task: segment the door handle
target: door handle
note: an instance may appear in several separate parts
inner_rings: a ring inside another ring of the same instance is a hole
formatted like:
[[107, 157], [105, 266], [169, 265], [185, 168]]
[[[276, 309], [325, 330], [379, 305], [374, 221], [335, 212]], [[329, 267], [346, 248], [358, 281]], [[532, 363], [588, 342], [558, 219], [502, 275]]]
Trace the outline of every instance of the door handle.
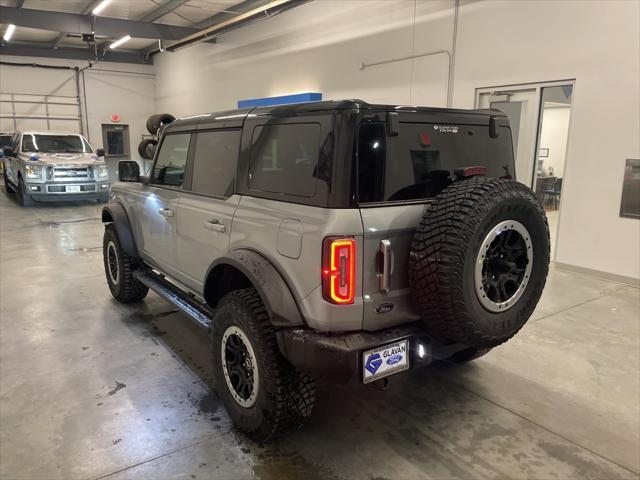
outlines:
[[385, 293], [389, 292], [390, 288], [391, 263], [392, 259], [391, 242], [387, 239], [380, 240], [380, 252], [382, 256], [382, 272], [378, 274], [379, 280], [379, 289]]
[[219, 222], [219, 220], [215, 219], [211, 219], [213, 220], [206, 221], [203, 225], [205, 228], [216, 232], [223, 233], [227, 230], [224, 224]]
[[168, 208], [162, 208], [164, 209], [159, 209], [158, 212], [161, 215], [165, 217], [173, 217], [174, 215], [174, 211]]

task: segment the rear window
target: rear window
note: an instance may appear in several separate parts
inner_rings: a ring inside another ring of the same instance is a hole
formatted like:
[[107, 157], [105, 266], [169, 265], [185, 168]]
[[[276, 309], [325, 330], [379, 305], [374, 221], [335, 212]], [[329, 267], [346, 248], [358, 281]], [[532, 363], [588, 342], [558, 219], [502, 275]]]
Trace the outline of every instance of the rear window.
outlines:
[[251, 163], [249, 171], [249, 189], [274, 193], [281, 193], [301, 197], [312, 198], [316, 191], [316, 174], [320, 145], [320, 125], [315, 123], [303, 124], [289, 124], [267, 125], [256, 127], [253, 131], [251, 153]]
[[387, 137], [384, 123], [362, 124], [359, 130], [358, 149], [358, 183], [359, 203], [431, 199], [453, 181], [455, 169], [470, 166], [486, 166], [488, 177], [500, 177], [513, 174], [513, 154], [510, 128], [501, 127], [498, 138], [489, 138], [489, 126], [458, 126], [410, 123], [401, 123], [399, 136]]

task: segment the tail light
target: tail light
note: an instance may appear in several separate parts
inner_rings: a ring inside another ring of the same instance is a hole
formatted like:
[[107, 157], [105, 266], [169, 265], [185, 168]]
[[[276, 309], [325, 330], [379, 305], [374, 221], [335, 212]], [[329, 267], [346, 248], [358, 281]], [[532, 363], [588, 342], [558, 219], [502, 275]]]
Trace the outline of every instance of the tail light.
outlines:
[[324, 240], [323, 245], [323, 268], [322, 273], [323, 293], [323, 297], [328, 301], [335, 304], [353, 304], [355, 296], [355, 262], [356, 264], [355, 247], [356, 243], [354, 238], [343, 238], [329, 237]]

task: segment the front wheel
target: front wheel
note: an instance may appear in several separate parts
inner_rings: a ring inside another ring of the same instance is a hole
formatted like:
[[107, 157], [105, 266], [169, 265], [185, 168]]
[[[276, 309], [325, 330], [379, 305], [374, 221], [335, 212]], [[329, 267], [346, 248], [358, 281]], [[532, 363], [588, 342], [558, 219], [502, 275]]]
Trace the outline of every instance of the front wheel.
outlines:
[[266, 441], [287, 428], [301, 425], [311, 414], [315, 398], [315, 381], [308, 375], [298, 371], [285, 360], [278, 348], [274, 329], [262, 302], [255, 289], [251, 288], [231, 292], [223, 297], [217, 307], [211, 334], [211, 345], [214, 382], [228, 413], [237, 427], [258, 441]]
[[26, 187], [23, 180], [19, 177], [18, 184], [17, 199], [19, 204], [24, 207], [29, 206], [34, 206], [34, 201], [31, 196], [27, 194]]
[[11, 194], [15, 192], [15, 191], [8, 178], [6, 169], [5, 169], [3, 177], [4, 177], [4, 181], [5, 191], [6, 194]]
[[103, 256], [105, 272], [108, 284], [113, 297], [121, 303], [133, 303], [141, 300], [148, 294], [148, 288], [134, 277], [134, 271], [141, 266], [137, 260], [130, 256], [122, 249], [117, 232], [112, 224], [106, 225], [103, 240]]

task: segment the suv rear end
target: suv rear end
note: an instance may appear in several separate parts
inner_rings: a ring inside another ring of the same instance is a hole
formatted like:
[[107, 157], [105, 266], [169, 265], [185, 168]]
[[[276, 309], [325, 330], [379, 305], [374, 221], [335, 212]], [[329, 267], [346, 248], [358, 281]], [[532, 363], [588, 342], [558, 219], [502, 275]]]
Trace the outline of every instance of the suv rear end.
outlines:
[[151, 119], [172, 117], [165, 115], [150, 117], [150, 134], [160, 133], [151, 178], [142, 178], [136, 163], [121, 164], [121, 180], [133, 183], [114, 187], [113, 201], [103, 210], [105, 272], [113, 296], [124, 304], [141, 300], [150, 288], [210, 330], [215, 387], [237, 426], [263, 441], [287, 426], [301, 423], [311, 414], [317, 377], [339, 382], [371, 383], [402, 371], [440, 359], [458, 362], [477, 358], [512, 337], [527, 322], [543, 290], [549, 262], [548, 228], [543, 210], [530, 188], [511, 180], [514, 166], [510, 127], [505, 116], [497, 111], [471, 111], [373, 105], [357, 101], [338, 101], [234, 111], [191, 117], [160, 127]]

